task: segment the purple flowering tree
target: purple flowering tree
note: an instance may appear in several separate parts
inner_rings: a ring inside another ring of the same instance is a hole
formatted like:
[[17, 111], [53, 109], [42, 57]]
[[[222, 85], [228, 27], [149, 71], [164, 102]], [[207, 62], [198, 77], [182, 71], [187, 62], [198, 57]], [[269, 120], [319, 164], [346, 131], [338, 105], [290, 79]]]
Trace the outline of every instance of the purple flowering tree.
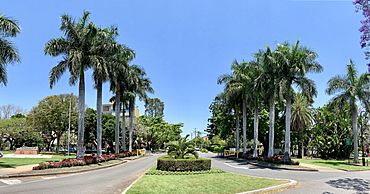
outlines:
[[[370, 0], [354, 0], [354, 2], [353, 2], [356, 7], [356, 12], [362, 12], [362, 14], [364, 17], [364, 18], [361, 22], [362, 25], [361, 26], [359, 30], [362, 33], [360, 42], [361, 48], [365, 49], [365, 52], [366, 60], [369, 60], [370, 58], [370, 28], [369, 30], [370, 24], [370, 11], [369, 6]], [[368, 70], [370, 73], [370, 63], [368, 63]]]

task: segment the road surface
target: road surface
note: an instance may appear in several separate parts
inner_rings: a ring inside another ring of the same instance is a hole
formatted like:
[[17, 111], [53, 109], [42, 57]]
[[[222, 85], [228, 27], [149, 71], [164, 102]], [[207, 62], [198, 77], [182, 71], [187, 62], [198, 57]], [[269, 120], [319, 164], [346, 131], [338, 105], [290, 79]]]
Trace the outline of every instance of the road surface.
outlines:
[[31, 177], [12, 179], [0, 179], [0, 194], [42, 194], [46, 193], [65, 194], [81, 194], [85, 193], [92, 194], [102, 193], [100, 194], [120, 193], [142, 174], [151, 166], [153, 165], [156, 160], [157, 156], [152, 156], [151, 155], [122, 164], [114, 167], [76, 174], [57, 176]]
[[225, 171], [242, 174], [261, 177], [285, 179], [290, 179], [298, 181], [298, 185], [294, 188], [282, 191], [279, 193], [294, 194], [333, 194], [350, 193], [363, 194], [367, 193], [370, 194], [370, 171], [354, 172], [307, 172], [301, 171], [281, 170], [258, 167], [241, 162], [237, 162], [221, 158], [217, 158], [214, 154], [205, 154], [202, 156], [213, 158], [212, 163], [213, 167], [219, 168]]

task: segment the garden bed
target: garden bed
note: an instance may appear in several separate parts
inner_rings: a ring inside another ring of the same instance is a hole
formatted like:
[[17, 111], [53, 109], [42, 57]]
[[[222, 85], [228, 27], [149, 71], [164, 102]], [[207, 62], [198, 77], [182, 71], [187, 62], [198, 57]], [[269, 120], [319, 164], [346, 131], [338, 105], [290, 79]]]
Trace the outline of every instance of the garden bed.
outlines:
[[116, 159], [121, 158], [132, 156], [137, 154], [131, 152], [122, 152], [124, 153], [112, 154], [104, 154], [100, 157], [96, 156], [86, 156], [82, 159], [69, 158], [58, 161], [52, 161], [42, 162], [37, 166], [33, 167], [33, 170], [41, 170], [55, 168], [60, 168], [78, 166], [83, 166], [92, 164], [96, 164]]

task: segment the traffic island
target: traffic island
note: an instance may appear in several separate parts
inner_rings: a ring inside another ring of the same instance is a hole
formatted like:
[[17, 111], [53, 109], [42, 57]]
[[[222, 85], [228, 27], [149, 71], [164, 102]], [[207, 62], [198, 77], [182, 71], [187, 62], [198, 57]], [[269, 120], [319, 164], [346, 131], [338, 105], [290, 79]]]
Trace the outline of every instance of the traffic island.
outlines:
[[126, 192], [130, 194], [150, 193], [155, 194], [159, 193], [164, 194], [173, 194], [171, 193], [186, 194], [211, 193], [215, 194], [228, 193], [239, 193], [252, 192], [256, 190], [267, 189], [281, 189], [295, 185], [287, 180], [282, 180], [262, 178], [248, 176], [226, 172], [218, 169], [213, 169], [206, 171], [180, 172], [160, 171], [154, 166]]

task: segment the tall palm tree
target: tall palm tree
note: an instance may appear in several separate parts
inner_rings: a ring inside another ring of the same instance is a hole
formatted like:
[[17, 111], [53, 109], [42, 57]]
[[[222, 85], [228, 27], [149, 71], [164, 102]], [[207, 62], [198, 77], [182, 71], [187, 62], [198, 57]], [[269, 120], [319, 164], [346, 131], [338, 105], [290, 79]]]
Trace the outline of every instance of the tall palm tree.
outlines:
[[[247, 109], [247, 104], [250, 98], [249, 97], [249, 93], [248, 88], [249, 90], [250, 79], [248, 73], [249, 63], [243, 61], [242, 63], [238, 63], [237, 61], [234, 61], [231, 67], [233, 73], [220, 76], [219, 80], [217, 81], [220, 83], [228, 83], [231, 90], [240, 93], [240, 99], [242, 107], [242, 125], [243, 147], [243, 155], [246, 154], [247, 149], [246, 142], [246, 123], [247, 117], [246, 119]], [[239, 109], [234, 109], [237, 110]]]
[[61, 15], [61, 23], [60, 30], [64, 33], [64, 37], [57, 38], [49, 40], [44, 48], [45, 54], [56, 57], [58, 56], [62, 56], [62, 60], [50, 71], [49, 79], [51, 88], [63, 74], [68, 69], [71, 75], [70, 80], [70, 84], [73, 85], [79, 80], [79, 101], [78, 106], [79, 110], [78, 117], [78, 133], [77, 154], [77, 158], [83, 158], [85, 150], [84, 147], [84, 123], [85, 101], [85, 78], [84, 71], [99, 63], [100, 63], [101, 51], [100, 46], [96, 40], [98, 29], [92, 22], [89, 22], [89, 12], [85, 11], [79, 21], [76, 21], [68, 15]]
[[133, 136], [134, 118], [135, 101], [137, 96], [138, 96], [140, 100], [143, 100], [147, 98], [147, 93], [153, 93], [154, 91], [152, 87], [151, 88], [151, 83], [150, 79], [146, 77], [146, 73], [144, 69], [142, 67], [135, 65], [131, 65], [128, 70], [129, 73], [128, 76], [127, 92], [128, 91], [130, 96], [129, 101], [129, 151], [132, 151]]
[[12, 43], [6, 38], [10, 37], [14, 37], [20, 32], [20, 28], [15, 20], [13, 20], [5, 16], [1, 15], [0, 16], [0, 49], [1, 47], [0, 54], [0, 84], [4, 84], [6, 87], [7, 81], [7, 73], [6, 66], [8, 63], [12, 63], [19, 62], [20, 58], [17, 50]]
[[291, 121], [293, 129], [299, 130], [298, 131], [300, 139], [299, 148], [299, 152], [298, 157], [301, 158], [304, 156], [304, 129], [311, 125], [312, 124], [314, 119], [313, 118], [311, 105], [306, 97], [307, 96], [301, 93], [299, 93], [294, 96], [294, 101], [292, 107], [292, 114]]
[[115, 153], [119, 153], [119, 141], [120, 123], [121, 101], [122, 94], [124, 93], [125, 88], [125, 83], [128, 76], [128, 63], [135, 57], [135, 53], [130, 49], [127, 47], [123, 45], [121, 45], [121, 46], [118, 53], [113, 57], [112, 61], [112, 65], [110, 66], [109, 75], [110, 87], [111, 91], [113, 91], [115, 95], [115, 131]]
[[114, 38], [118, 35], [117, 28], [111, 27], [112, 28], [99, 29], [98, 36], [97, 40], [101, 46], [101, 51], [102, 56], [99, 56], [99, 63], [95, 63], [93, 66], [93, 78], [95, 83], [95, 87], [97, 90], [97, 108], [96, 106], [97, 112], [97, 153], [100, 157], [102, 153], [102, 87], [103, 83], [109, 80], [109, 65], [111, 65], [111, 59], [114, 54], [118, 51], [119, 45], [115, 42]]
[[[239, 151], [240, 147], [239, 143], [240, 141], [240, 106], [241, 108], [243, 101], [243, 84], [237, 80], [237, 79], [234, 73], [230, 73], [232, 74], [227, 74], [223, 75], [218, 78], [218, 84], [225, 84], [224, 90], [223, 94], [225, 95], [228, 105], [232, 107], [234, 111], [234, 115], [236, 116], [236, 150]], [[235, 60], [232, 65], [232, 70], [237, 67], [233, 67], [233, 66], [237, 66], [239, 65], [237, 61]], [[243, 147], [244, 147], [244, 143], [243, 142]]]
[[261, 65], [262, 72], [260, 76], [255, 80], [262, 85], [268, 97], [269, 111], [269, 138], [268, 157], [272, 157], [274, 154], [274, 133], [275, 111], [275, 99], [279, 89], [280, 84], [279, 75], [279, 65], [276, 59], [276, 54], [268, 46], [265, 50], [261, 50], [255, 54], [256, 59], [258, 60]]
[[317, 95], [317, 91], [313, 80], [307, 78], [307, 73], [317, 73], [322, 72], [323, 69], [321, 65], [316, 61], [317, 55], [314, 51], [300, 45], [298, 40], [296, 43], [291, 46], [287, 43], [278, 46], [275, 52], [278, 61], [281, 65], [280, 74], [284, 92], [285, 93], [286, 107], [286, 114], [285, 112], [286, 119], [285, 142], [284, 156], [284, 160], [287, 161], [290, 159], [290, 147], [291, 143], [290, 139], [291, 129], [291, 114], [292, 102], [293, 90], [292, 85], [296, 86], [304, 92], [308, 98], [308, 100], [312, 101], [312, 98]]
[[358, 107], [355, 101], [359, 101], [364, 104], [368, 104], [368, 100], [370, 95], [370, 73], [364, 73], [359, 76], [354, 64], [351, 59], [350, 62], [347, 66], [347, 71], [345, 75], [337, 75], [331, 78], [328, 82], [328, 86], [325, 92], [330, 95], [337, 94], [331, 101], [335, 104], [341, 104], [346, 101], [350, 103], [352, 118], [352, 124], [354, 135], [354, 162], [358, 164], [358, 131], [357, 127]]

